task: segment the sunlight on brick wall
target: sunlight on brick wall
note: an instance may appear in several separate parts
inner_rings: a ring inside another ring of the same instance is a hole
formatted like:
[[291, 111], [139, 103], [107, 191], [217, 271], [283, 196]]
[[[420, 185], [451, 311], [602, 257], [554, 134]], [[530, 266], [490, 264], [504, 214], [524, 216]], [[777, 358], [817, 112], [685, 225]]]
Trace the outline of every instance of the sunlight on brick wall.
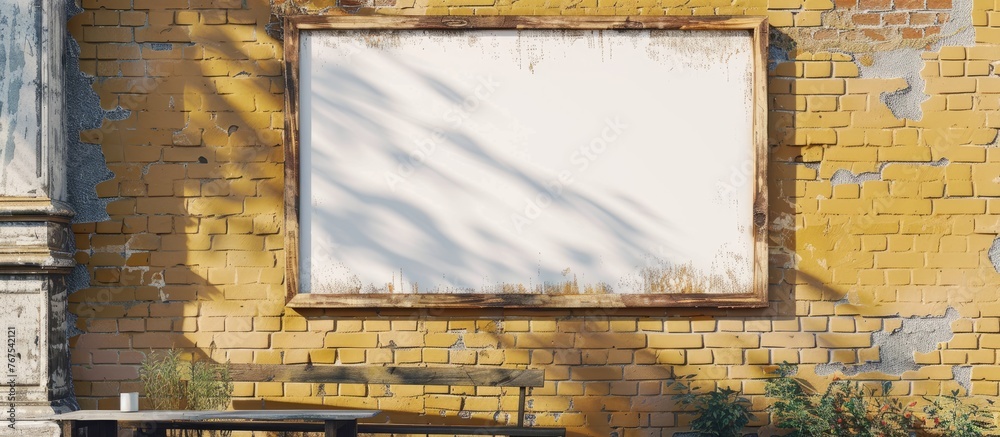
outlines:
[[[84, 12], [72, 18], [68, 29], [81, 46], [81, 69], [93, 78], [102, 109], [126, 116], [106, 118], [102, 128], [82, 133], [83, 141], [100, 144], [113, 178], [96, 186], [98, 196], [111, 199], [108, 222], [75, 224], [79, 262], [87, 267], [91, 286], [69, 297], [81, 334], [71, 339], [74, 385], [81, 408], [117, 408], [119, 391], [138, 391], [137, 366], [148, 351], [176, 347], [221, 361], [269, 364], [307, 363], [495, 366], [544, 369], [547, 383], [529, 396], [530, 424], [567, 426], [574, 435], [666, 435], [683, 430], [690, 417], [678, 414], [664, 380], [672, 375], [697, 374], [696, 385], [735, 387], [750, 396], [758, 412], [766, 408], [762, 379], [774, 363], [800, 363], [802, 375], [824, 385], [818, 374], [843, 373], [874, 380], [893, 379], [897, 396], [917, 396], [966, 387], [975, 395], [998, 396], [1000, 332], [999, 276], [988, 258], [1000, 221], [1000, 151], [994, 146], [1000, 121], [1000, 80], [993, 67], [1000, 58], [1000, 33], [993, 2], [974, 0], [970, 18], [957, 1], [694, 0], [343, 0], [350, 13], [421, 14], [768, 15], [773, 27], [769, 85], [770, 307], [762, 310], [602, 310], [535, 313], [520, 311], [296, 311], [284, 307], [283, 197], [283, 87], [279, 20], [272, 13], [335, 13], [329, 3], [205, 0], [83, 0]], [[236, 384], [236, 406], [315, 404], [380, 409], [401, 420], [420, 414], [454, 423], [509, 422], [516, 407], [516, 389], [257, 383]], [[962, 19], [976, 26], [968, 47], [939, 44], [962, 31]], [[879, 65], [881, 53], [910, 49], [915, 55], [902, 65]], [[910, 87], [917, 104], [892, 103], [891, 96]], [[920, 119], [898, 119], [899, 111], [918, 111]], [[943, 338], [918, 334], [929, 325]], [[897, 77], [864, 73], [881, 67]], [[955, 378], [972, 365], [970, 381]], [[907, 68], [924, 84], [906, 81]], [[767, 425], [764, 413], [752, 425]]]

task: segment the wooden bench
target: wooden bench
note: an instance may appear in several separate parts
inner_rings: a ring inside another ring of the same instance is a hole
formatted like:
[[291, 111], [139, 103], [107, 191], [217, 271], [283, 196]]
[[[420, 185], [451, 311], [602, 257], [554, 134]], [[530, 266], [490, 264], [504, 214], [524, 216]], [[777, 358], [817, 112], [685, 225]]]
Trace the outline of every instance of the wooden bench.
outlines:
[[365, 384], [457, 386], [470, 387], [519, 387], [519, 393], [516, 426], [502, 425], [486, 426], [464, 425], [388, 424], [358, 424], [358, 433], [391, 434], [461, 435], [500, 435], [516, 437], [565, 437], [566, 428], [536, 427], [524, 426], [527, 387], [541, 387], [544, 382], [544, 371], [477, 367], [408, 367], [329, 365], [273, 365], [231, 364], [231, 374], [233, 381], [242, 382], [287, 382], [310, 383]]

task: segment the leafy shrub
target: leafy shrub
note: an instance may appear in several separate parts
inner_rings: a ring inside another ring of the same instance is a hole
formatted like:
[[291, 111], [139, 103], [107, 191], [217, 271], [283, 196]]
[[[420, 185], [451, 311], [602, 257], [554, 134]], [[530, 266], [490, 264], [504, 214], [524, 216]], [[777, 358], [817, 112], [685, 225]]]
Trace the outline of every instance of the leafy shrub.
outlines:
[[[993, 414], [974, 404], [966, 404], [958, 396], [959, 390], [953, 390], [950, 395], [945, 395], [934, 398], [923, 398], [930, 403], [923, 408], [927, 416], [927, 420], [931, 425], [929, 430], [937, 434], [949, 437], [978, 437], [990, 434], [997, 429]], [[988, 403], [992, 405], [995, 401], [987, 399]]]
[[699, 388], [692, 388], [689, 382], [693, 375], [678, 376], [679, 381], [674, 381], [670, 386], [681, 393], [672, 396], [681, 405], [687, 408], [691, 408], [696, 416], [690, 425], [693, 430], [707, 436], [718, 437], [739, 437], [744, 426], [755, 417], [750, 412], [750, 401], [746, 398], [740, 396], [738, 391], [727, 388], [717, 387], [712, 391], [698, 392]]
[[911, 409], [915, 404], [904, 405], [898, 400], [887, 396], [891, 388], [891, 382], [882, 382], [880, 391], [873, 388], [867, 389], [858, 382], [835, 379], [822, 394], [814, 394], [801, 382], [793, 377], [796, 371], [796, 366], [784, 363], [777, 369], [777, 377], [768, 381], [765, 387], [765, 394], [776, 399], [770, 410], [775, 416], [777, 426], [789, 430], [788, 436], [797, 437], [855, 436], [866, 437], [908, 437], [916, 422]]

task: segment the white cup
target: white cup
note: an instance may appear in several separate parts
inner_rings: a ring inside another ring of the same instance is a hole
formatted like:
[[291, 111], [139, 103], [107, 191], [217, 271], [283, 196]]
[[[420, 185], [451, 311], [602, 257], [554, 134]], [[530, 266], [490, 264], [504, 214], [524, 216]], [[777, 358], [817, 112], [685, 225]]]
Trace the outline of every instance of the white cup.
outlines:
[[137, 412], [139, 408], [138, 405], [138, 400], [139, 394], [136, 392], [129, 393], [120, 393], [120, 412]]

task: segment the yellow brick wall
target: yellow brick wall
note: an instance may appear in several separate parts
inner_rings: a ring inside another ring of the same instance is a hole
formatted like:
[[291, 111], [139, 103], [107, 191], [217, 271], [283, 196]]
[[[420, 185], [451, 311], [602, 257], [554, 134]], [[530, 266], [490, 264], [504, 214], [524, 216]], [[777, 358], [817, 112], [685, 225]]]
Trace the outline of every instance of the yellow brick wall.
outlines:
[[[331, 13], [329, 1], [270, 3], [266, 0], [81, 0], [86, 11], [70, 20], [69, 30], [80, 45], [81, 70], [92, 76], [102, 109], [128, 109], [128, 117], [82, 133], [82, 140], [100, 145], [114, 178], [97, 185], [98, 196], [110, 199], [107, 222], [76, 224], [77, 261], [87, 267], [91, 285], [69, 297], [82, 335], [71, 338], [73, 383], [82, 408], [116, 408], [118, 392], [138, 390], [137, 365], [148, 351], [174, 347], [236, 363], [453, 364], [544, 369], [547, 383], [529, 397], [533, 424], [567, 426], [574, 435], [664, 435], [683, 430], [690, 417], [678, 414], [663, 380], [673, 374], [698, 374], [697, 385], [739, 387], [760, 411], [766, 407], [762, 379], [769, 366], [785, 361], [801, 364], [801, 374], [823, 385], [815, 366], [833, 363], [857, 364], [885, 358], [874, 338], [917, 318], [956, 316], [943, 323], [955, 336], [911, 357], [922, 368], [896, 375], [868, 372], [860, 378], [893, 380], [896, 395], [913, 396], [958, 388], [952, 370], [972, 365], [972, 393], [998, 395], [1000, 332], [999, 277], [987, 254], [1000, 229], [1000, 149], [994, 147], [1000, 120], [1000, 79], [993, 70], [1000, 57], [1000, 26], [993, 1], [972, 1], [976, 45], [927, 50], [940, 40], [942, 27], [956, 18], [948, 1], [781, 0], [344, 0], [352, 12], [394, 14], [744, 14], [769, 16], [775, 48], [787, 50], [789, 61], [778, 60], [770, 73], [770, 307], [763, 310], [602, 310], [535, 313], [519, 311], [298, 311], [284, 308], [283, 265], [282, 46], [272, 35], [275, 13]], [[241, 383], [236, 385], [237, 406], [316, 404], [383, 409], [396, 421], [422, 415], [464, 423], [505, 422], [516, 407], [516, 389]], [[859, 67], [873, 64], [881, 52], [900, 49], [923, 50], [917, 64], [928, 95], [921, 120], [898, 120], [883, 102], [883, 95], [906, 87], [903, 78], [860, 78]], [[837, 171], [880, 174], [877, 180], [833, 184]], [[766, 425], [764, 414], [753, 425]]]

